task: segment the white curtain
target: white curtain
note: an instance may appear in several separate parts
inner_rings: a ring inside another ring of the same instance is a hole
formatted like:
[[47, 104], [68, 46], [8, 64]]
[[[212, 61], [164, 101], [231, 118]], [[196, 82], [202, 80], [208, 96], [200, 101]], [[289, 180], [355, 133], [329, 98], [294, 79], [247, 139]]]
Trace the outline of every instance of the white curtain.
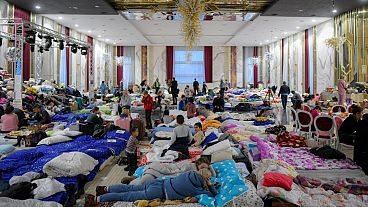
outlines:
[[123, 72], [124, 88], [128, 88], [129, 83], [130, 84], [134, 84], [135, 82], [135, 47], [133, 46], [124, 46], [123, 49], [124, 59]]

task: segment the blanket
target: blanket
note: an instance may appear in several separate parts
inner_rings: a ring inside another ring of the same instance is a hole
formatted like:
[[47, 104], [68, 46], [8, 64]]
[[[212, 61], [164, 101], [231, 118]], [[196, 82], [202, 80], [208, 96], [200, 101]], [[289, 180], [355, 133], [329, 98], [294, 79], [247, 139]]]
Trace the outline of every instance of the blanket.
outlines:
[[309, 148], [304, 147], [298, 148], [280, 147], [275, 144], [265, 140], [258, 138], [256, 141], [259, 150], [261, 154], [261, 159], [275, 159], [284, 161], [299, 170], [309, 170], [332, 169], [360, 169], [353, 161], [347, 159], [343, 160], [329, 159], [324, 159], [312, 154], [309, 150]]
[[[0, 170], [3, 179], [9, 181], [12, 176], [20, 176], [28, 172], [36, 172], [41, 173], [44, 165], [49, 161], [61, 154], [65, 152], [82, 152], [94, 158], [98, 163], [94, 169], [87, 176], [87, 180], [90, 181], [95, 177], [99, 168], [103, 162], [113, 155], [118, 155], [125, 149], [126, 143], [130, 136], [129, 131], [122, 134], [113, 131], [108, 133], [98, 140], [94, 139], [90, 136], [84, 135], [77, 137], [72, 141], [53, 145], [44, 145], [33, 148], [20, 150], [16, 151], [0, 161]], [[66, 193], [63, 192], [42, 200], [62, 202], [66, 200]], [[77, 186], [77, 177], [58, 177], [57, 180], [64, 184], [73, 184]], [[113, 142], [108, 140], [116, 140]]]
[[344, 179], [324, 181], [317, 179], [301, 176], [296, 176], [298, 177], [294, 178], [294, 182], [304, 187], [313, 188], [321, 187], [327, 191], [330, 190], [336, 193], [347, 193], [357, 195], [368, 195], [368, 183], [362, 181], [354, 178], [344, 178]]

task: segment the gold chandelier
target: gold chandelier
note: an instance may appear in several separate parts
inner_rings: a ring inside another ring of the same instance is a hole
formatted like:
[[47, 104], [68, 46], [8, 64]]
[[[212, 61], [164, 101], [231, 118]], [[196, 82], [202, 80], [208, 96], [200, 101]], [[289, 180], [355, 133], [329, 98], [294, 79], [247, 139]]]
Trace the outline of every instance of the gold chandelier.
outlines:
[[201, 33], [201, 22], [200, 20], [201, 16], [205, 11], [205, 7], [206, 5], [204, 0], [184, 0], [179, 3], [178, 3], [177, 7], [179, 12], [182, 16], [183, 17], [181, 31], [184, 37], [184, 41], [186, 44], [189, 50], [191, 50], [194, 45], [198, 43]]

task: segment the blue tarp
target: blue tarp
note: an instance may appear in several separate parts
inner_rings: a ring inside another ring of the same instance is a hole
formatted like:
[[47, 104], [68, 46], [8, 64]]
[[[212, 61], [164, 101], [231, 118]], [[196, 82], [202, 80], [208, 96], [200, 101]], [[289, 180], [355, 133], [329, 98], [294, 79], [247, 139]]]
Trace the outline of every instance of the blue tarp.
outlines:
[[[101, 164], [112, 155], [114, 154], [118, 155], [125, 149], [126, 143], [130, 136], [129, 131], [122, 134], [116, 133], [116, 131], [108, 132], [108, 133], [98, 140], [95, 139], [90, 136], [84, 135], [78, 137], [72, 141], [63, 143], [54, 144], [49, 146], [45, 145], [37, 146], [36, 148], [20, 150], [13, 153], [1, 160], [0, 161], [0, 172], [2, 175], [3, 179], [8, 181], [11, 177], [22, 175], [27, 172], [36, 172], [41, 173], [44, 165], [49, 161], [65, 152], [79, 151], [87, 154], [100, 162], [91, 173], [87, 177], [88, 181], [93, 180]], [[73, 184], [77, 185], [77, 177], [61, 177], [56, 179], [65, 184]], [[61, 193], [45, 199], [63, 203], [66, 196]], [[116, 140], [116, 142], [111, 142], [110, 138]]]

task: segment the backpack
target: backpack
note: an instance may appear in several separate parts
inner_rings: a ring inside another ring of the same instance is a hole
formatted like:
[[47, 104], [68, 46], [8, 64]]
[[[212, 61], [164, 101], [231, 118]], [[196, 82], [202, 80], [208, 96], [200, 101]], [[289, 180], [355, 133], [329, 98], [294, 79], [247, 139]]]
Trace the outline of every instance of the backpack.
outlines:
[[30, 182], [21, 182], [23, 183], [18, 183], [11, 186], [6, 190], [0, 193], [0, 197], [7, 197], [12, 199], [23, 200], [29, 199], [35, 197], [32, 195], [32, 191], [37, 187], [37, 185]]

